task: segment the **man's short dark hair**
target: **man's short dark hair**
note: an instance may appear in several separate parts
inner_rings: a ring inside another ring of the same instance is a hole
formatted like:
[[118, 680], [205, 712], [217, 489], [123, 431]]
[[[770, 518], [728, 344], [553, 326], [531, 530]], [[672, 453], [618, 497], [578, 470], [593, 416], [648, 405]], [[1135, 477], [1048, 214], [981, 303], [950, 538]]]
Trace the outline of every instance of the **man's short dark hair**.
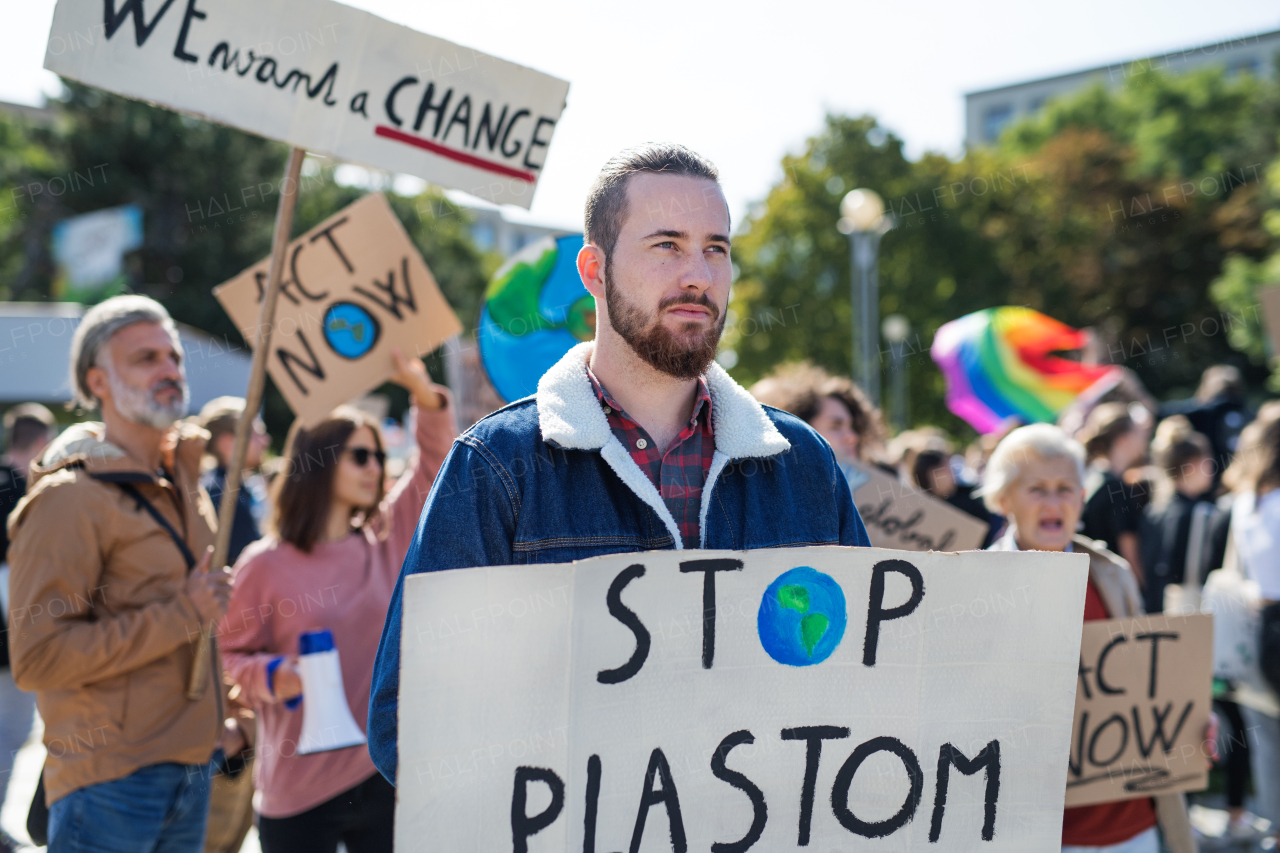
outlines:
[[56, 421], [49, 409], [37, 403], [26, 403], [14, 407], [6, 413], [3, 420], [4, 430], [8, 439], [8, 449], [13, 450], [25, 450], [40, 442], [47, 441], [56, 429]]
[[604, 251], [606, 258], [611, 257], [628, 212], [626, 186], [631, 175], [642, 172], [705, 178], [718, 184], [718, 170], [710, 161], [682, 145], [671, 143], [646, 143], [622, 151], [607, 162], [595, 180], [588, 194], [585, 210], [585, 230], [586, 240]]

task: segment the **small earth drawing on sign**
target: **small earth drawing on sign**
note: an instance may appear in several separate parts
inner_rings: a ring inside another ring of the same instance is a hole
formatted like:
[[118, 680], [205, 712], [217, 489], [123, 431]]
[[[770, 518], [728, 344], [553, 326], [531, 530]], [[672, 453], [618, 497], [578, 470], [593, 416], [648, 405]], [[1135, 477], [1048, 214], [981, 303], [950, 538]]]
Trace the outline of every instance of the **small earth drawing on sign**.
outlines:
[[847, 623], [846, 603], [842, 589], [831, 577], [810, 567], [797, 567], [784, 573], [772, 582], [764, 594], [758, 613], [758, 632], [763, 648], [776, 662], [797, 667], [814, 665], [826, 660], [841, 643]]
[[380, 325], [369, 312], [359, 305], [349, 302], [335, 302], [325, 312], [323, 324], [323, 333], [326, 341], [336, 354], [344, 358], [353, 360], [361, 358], [374, 348], [380, 334]]

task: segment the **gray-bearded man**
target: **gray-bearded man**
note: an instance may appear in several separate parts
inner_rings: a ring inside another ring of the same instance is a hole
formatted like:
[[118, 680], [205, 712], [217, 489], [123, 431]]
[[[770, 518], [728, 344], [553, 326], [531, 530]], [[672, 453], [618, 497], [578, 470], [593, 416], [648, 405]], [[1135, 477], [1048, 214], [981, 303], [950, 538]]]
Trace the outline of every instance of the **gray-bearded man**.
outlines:
[[66, 430], [32, 466], [32, 485], [10, 520], [10, 657], [17, 686], [36, 692], [48, 755], [43, 777], [49, 810], [49, 851], [154, 851], [198, 853], [203, 847], [208, 809], [210, 762], [223, 734], [223, 700], [219, 667], [213, 667], [201, 698], [192, 701], [186, 694], [198, 632], [224, 615], [230, 591], [230, 572], [207, 570], [215, 520], [209, 498], [198, 486], [198, 464], [208, 433], [179, 421], [186, 413], [188, 398], [179, 336], [163, 306], [142, 296], [118, 296], [88, 311], [71, 342], [72, 384], [80, 404], [101, 409], [102, 423], [81, 423]]

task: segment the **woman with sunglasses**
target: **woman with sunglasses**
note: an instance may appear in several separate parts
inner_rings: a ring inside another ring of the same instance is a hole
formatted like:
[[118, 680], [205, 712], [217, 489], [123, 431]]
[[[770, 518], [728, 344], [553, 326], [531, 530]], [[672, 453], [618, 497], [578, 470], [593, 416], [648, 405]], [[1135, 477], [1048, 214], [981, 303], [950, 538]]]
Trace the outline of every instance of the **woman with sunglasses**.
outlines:
[[351, 853], [391, 853], [395, 789], [376, 771], [365, 744], [334, 749], [301, 741], [306, 702], [321, 700], [304, 695], [297, 664], [300, 635], [327, 629], [339, 654], [345, 699], [358, 726], [365, 729], [374, 659], [394, 587], [426, 497], [457, 432], [447, 392], [430, 381], [421, 362], [395, 353], [397, 372], [391, 380], [410, 390], [416, 416], [417, 460], [384, 496], [384, 445], [376, 420], [345, 406], [308, 429], [295, 424], [285, 445], [285, 466], [276, 481], [269, 536], [247, 547], [236, 564], [231, 604], [220, 626], [219, 640], [226, 670], [239, 688], [241, 701], [256, 707], [259, 723], [256, 746], [254, 803], [263, 853], [334, 853], [340, 840]]

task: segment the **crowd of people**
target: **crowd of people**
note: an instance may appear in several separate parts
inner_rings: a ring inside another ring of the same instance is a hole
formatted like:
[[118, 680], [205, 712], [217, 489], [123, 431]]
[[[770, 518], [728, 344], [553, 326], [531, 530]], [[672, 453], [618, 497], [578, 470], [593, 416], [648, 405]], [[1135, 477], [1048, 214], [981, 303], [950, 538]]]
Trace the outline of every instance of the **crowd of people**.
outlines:
[[[882, 417], [853, 383], [806, 364], [783, 366], [751, 389], [761, 400], [798, 415], [827, 440], [843, 462], [880, 466], [903, 481], [988, 523], [987, 547], [996, 550], [1078, 551], [1091, 558], [1085, 621], [1186, 610], [1186, 589], [1199, 590], [1210, 573], [1227, 563], [1230, 542], [1245, 575], [1260, 584], [1264, 633], [1280, 613], [1280, 549], [1280, 400], [1264, 404], [1256, 415], [1247, 405], [1238, 368], [1222, 364], [1207, 368], [1194, 398], [1160, 405], [1130, 376], [1086, 410], [1065, 412], [1061, 424], [1010, 425], [1002, 434], [977, 439], [961, 455], [938, 429], [922, 428], [886, 440]], [[1244, 808], [1251, 780], [1258, 814], [1280, 826], [1280, 722], [1274, 702], [1236, 703], [1235, 685], [1220, 679], [1215, 685], [1215, 708], [1221, 721], [1220, 762], [1225, 776], [1230, 835], [1243, 839], [1259, 835], [1257, 817]], [[1175, 795], [1068, 809], [1064, 818], [1064, 850], [1091, 849], [1155, 850], [1157, 818], [1169, 850], [1194, 850], [1186, 809]], [[1280, 677], [1266, 686], [1280, 693]]]
[[[727, 208], [666, 206], [666, 197], [708, 198], [719, 192], [716, 167], [682, 146], [650, 145], [624, 152], [607, 164], [590, 193], [579, 273], [598, 305], [595, 342], [577, 346], [544, 376], [536, 392], [459, 433], [449, 391], [431, 381], [420, 361], [396, 353], [394, 381], [409, 391], [413, 453], [393, 476], [380, 423], [349, 406], [306, 428], [295, 423], [274, 460], [260, 420], [252, 431], [246, 464], [254, 475], [237, 495], [228, 568], [208, 565], [242, 400], [220, 397], [190, 419], [179, 335], [164, 307], [142, 295], [111, 298], [87, 311], [71, 345], [74, 388], [80, 407], [100, 414], [62, 429], [46, 407], [22, 404], [7, 412], [1, 480], [0, 609], [0, 795], [39, 706], [48, 755], [27, 827], [53, 850], [236, 852], [254, 824], [265, 853], [386, 853], [392, 849], [402, 587], [407, 573], [476, 566], [559, 562], [651, 548], [749, 549], [809, 544], [869, 545], [851, 495], [859, 470], [873, 465], [988, 524], [991, 550], [1081, 551], [1091, 562], [1085, 621], [1182, 608], [1211, 572], [1235, 560], [1262, 591], [1264, 630], [1280, 631], [1280, 466], [1280, 400], [1251, 411], [1234, 368], [1212, 366], [1194, 400], [1161, 405], [1129, 378], [1065, 414], [1060, 424], [1014, 424], [959, 451], [936, 427], [890, 436], [880, 413], [854, 383], [808, 364], [786, 364], [747, 391], [714, 362], [731, 281]], [[1234, 832], [1257, 826], [1244, 804], [1251, 785], [1255, 812], [1280, 825], [1280, 708], [1240, 702], [1232, 683], [1218, 684], [1221, 754]], [[1175, 794], [1065, 810], [1062, 849], [1156, 853], [1158, 833], [1174, 853], [1196, 850], [1183, 796]], [[339, 649], [343, 698], [368, 744], [339, 746], [303, 729], [301, 649]], [[212, 626], [216, 644], [208, 680], [192, 679], [198, 637]], [[734, 461], [772, 459], [748, 477]]]

